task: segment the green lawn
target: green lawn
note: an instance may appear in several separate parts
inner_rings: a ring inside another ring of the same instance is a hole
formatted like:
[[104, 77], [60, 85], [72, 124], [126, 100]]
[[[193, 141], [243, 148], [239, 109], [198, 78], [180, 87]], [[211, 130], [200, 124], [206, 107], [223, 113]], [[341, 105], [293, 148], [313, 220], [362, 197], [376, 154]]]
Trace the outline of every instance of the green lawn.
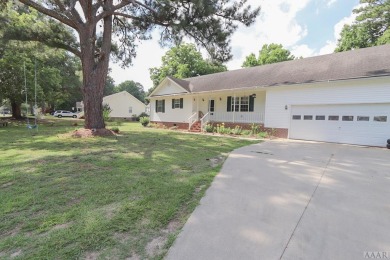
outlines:
[[40, 125], [38, 131], [26, 129], [24, 125], [14, 123], [7, 127], [0, 127], [0, 259], [105, 259], [123, 259], [130, 257], [145, 259], [161, 259], [165, 254], [188, 217], [221, 167], [212, 167], [208, 159], [227, 154], [234, 149], [254, 142], [250, 141], [219, 137], [185, 134], [177, 131], [143, 128], [139, 123], [124, 123], [119, 126], [120, 136], [101, 138], [70, 138], [61, 135], [75, 129], [74, 122], [83, 123], [77, 120], [60, 119], [51, 124]]

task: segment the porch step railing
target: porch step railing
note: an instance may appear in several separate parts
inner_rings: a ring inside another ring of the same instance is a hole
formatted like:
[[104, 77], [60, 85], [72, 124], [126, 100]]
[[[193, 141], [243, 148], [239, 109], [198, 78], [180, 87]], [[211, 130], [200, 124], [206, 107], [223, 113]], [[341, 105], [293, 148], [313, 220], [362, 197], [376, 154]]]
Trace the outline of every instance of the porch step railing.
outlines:
[[200, 120], [201, 125], [201, 129], [202, 133], [204, 131], [204, 127], [210, 120], [210, 113], [206, 113]]
[[188, 131], [189, 130], [190, 130], [193, 124], [197, 121], [198, 115], [198, 114], [196, 111], [194, 114], [189, 117], [187, 121], [188, 121], [189, 125]]

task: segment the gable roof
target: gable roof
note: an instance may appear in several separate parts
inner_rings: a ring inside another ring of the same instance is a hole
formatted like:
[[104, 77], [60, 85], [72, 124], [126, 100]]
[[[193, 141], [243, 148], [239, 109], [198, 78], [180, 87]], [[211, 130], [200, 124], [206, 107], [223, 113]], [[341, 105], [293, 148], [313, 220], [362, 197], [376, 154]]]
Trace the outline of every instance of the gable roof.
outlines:
[[144, 103], [138, 99], [128, 92], [126, 91], [123, 91], [116, 93], [103, 97], [103, 102], [106, 101], [107, 101], [107, 99], [115, 98], [116, 96], [125, 95], [126, 95], [133, 100], [135, 100], [135, 102], [138, 102], [144, 105]]
[[252, 88], [255, 87], [269, 87], [283, 85], [290, 85], [320, 82], [374, 77], [383, 76], [390, 76], [390, 44], [368, 48], [324, 55], [295, 60], [224, 72], [184, 79], [168, 78], [190, 92], [194, 93], [223, 90]]

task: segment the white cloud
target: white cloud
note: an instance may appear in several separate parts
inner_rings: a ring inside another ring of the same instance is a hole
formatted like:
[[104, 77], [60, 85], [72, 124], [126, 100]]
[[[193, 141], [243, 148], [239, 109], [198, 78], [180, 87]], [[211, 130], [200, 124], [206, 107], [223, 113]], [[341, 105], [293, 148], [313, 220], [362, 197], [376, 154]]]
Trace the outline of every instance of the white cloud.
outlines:
[[[356, 17], [356, 14], [352, 13], [349, 15], [351, 16], [345, 17], [336, 24], [335, 23], [334, 30], [334, 38], [330, 40], [327, 41], [326, 45], [322, 47], [319, 51], [319, 55], [333, 53], [337, 45], [337, 42], [340, 37], [340, 34], [345, 24], [352, 24]], [[357, 6], [352, 9], [355, 9], [359, 7], [360, 5]]]
[[290, 48], [307, 35], [308, 32], [306, 26], [298, 24], [296, 17], [297, 13], [305, 8], [311, 0], [303, 0], [299, 1], [289, 0], [276, 0], [272, 1], [268, 0], [263, 0], [259, 2], [258, 0], [250, 0], [249, 2], [254, 8], [260, 4], [261, 8], [261, 13], [254, 25], [248, 28], [240, 26], [237, 32], [233, 35], [231, 46], [232, 44], [233, 54], [242, 54], [238, 56], [234, 56], [232, 61], [227, 64], [229, 69], [240, 69], [245, 57], [251, 53], [258, 53], [264, 43], [265, 44], [276, 43], [281, 44], [286, 48]]
[[[292, 49], [293, 55], [307, 57], [313, 51], [305, 45], [296, 46], [296, 43], [306, 36], [308, 32], [305, 25], [298, 24], [296, 19], [297, 13], [305, 8], [311, 0], [249, 0], [248, 2], [253, 7], [261, 6], [261, 12], [255, 23], [250, 27], [240, 26], [232, 38], [231, 44], [233, 53], [233, 60], [227, 63], [228, 69], [236, 69], [240, 68], [246, 56], [253, 52], [257, 54], [263, 44], [277, 43], [282, 45], [286, 48]], [[123, 70], [116, 65], [112, 65], [112, 76], [117, 84], [127, 80], [132, 80], [140, 82], [145, 88], [145, 90], [152, 86], [148, 69], [152, 67], [156, 67], [161, 65], [161, 58], [167, 50], [161, 49], [157, 42], [157, 34], [155, 34], [154, 40], [140, 44], [136, 59], [133, 66], [127, 69]]]
[[301, 44], [303, 45], [296, 45], [291, 48], [290, 49], [291, 53], [296, 57], [304, 57], [302, 58], [309, 57], [315, 55], [315, 51], [313, 49], [309, 48], [309, 46], [305, 44]]
[[336, 3], [338, 1], [336, 0], [326, 0], [326, 4], [329, 8], [330, 7]]

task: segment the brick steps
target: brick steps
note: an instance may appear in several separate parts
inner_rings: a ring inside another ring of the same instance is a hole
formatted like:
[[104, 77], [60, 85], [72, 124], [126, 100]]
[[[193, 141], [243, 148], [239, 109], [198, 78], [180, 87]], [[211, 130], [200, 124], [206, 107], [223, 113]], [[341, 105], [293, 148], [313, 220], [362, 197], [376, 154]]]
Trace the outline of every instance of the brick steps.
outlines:
[[194, 123], [191, 127], [189, 131], [192, 132], [201, 132], [201, 125], [200, 121], [198, 121]]

